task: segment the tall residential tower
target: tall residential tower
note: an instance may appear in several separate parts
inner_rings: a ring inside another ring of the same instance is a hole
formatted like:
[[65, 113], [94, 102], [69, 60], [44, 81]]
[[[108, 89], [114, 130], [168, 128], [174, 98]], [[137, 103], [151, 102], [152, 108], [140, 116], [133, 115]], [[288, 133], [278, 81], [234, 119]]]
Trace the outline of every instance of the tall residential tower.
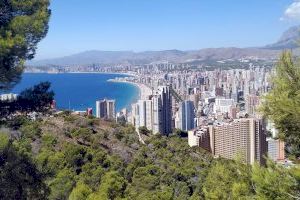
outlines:
[[116, 115], [115, 112], [115, 100], [111, 100], [103, 99], [105, 100], [96, 101], [96, 117], [99, 118], [114, 120]]
[[179, 102], [178, 120], [178, 125], [177, 125], [179, 129], [186, 131], [191, 130], [195, 128], [194, 122], [195, 114], [195, 109], [194, 105], [192, 101], [184, 101], [180, 103]]

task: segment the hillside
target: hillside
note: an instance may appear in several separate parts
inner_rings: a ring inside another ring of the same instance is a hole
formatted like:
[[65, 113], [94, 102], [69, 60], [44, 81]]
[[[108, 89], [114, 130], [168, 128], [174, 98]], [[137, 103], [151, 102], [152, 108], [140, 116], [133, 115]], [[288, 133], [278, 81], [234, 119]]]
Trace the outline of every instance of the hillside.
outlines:
[[[169, 137], [161, 136], [142, 135], [146, 145], [140, 143], [133, 127], [100, 120], [93, 118], [82, 117], [65, 112], [53, 117], [45, 117], [41, 120], [34, 122], [29, 121], [22, 117], [4, 122], [4, 125], [15, 131], [5, 130], [6, 134], [0, 133], [0, 199], [68, 199], [72, 200], [85, 199], [91, 200], [126, 199], [138, 200], [142, 199], [149, 200], [157, 200], [238, 199], [255, 199], [259, 197], [263, 199], [293, 199], [287, 194], [298, 195], [300, 176], [296, 169], [286, 170], [273, 164], [267, 169], [257, 165], [253, 167], [242, 164], [238, 161], [231, 161], [220, 159], [213, 159], [210, 154], [199, 148], [190, 148], [187, 144], [187, 139], [175, 134]], [[7, 132], [11, 137], [10, 141], [7, 136]]]
[[[171, 196], [175, 195], [180, 199], [186, 199], [200, 190], [201, 183], [203, 180], [201, 174], [210, 165], [212, 158], [209, 154], [203, 151], [189, 148], [186, 139], [183, 140], [178, 137], [165, 138], [159, 136], [155, 137], [143, 136], [146, 141], [147, 145], [140, 145], [137, 135], [131, 126], [122, 126], [114, 123], [67, 114], [63, 114], [52, 118], [47, 118], [39, 122], [27, 122], [20, 128], [21, 136], [15, 144], [17, 149], [22, 149], [22, 153], [31, 157], [36, 164], [37, 168], [46, 178], [45, 180], [50, 190], [49, 199], [67, 199], [71, 196], [76, 196], [78, 192], [82, 192], [82, 188], [88, 188], [89, 199], [118, 199], [125, 196], [132, 197], [129, 199], [158, 199], [166, 193]], [[108, 193], [106, 187], [109, 187], [114, 192]], [[177, 192], [175, 193], [171, 192], [174, 188]]]

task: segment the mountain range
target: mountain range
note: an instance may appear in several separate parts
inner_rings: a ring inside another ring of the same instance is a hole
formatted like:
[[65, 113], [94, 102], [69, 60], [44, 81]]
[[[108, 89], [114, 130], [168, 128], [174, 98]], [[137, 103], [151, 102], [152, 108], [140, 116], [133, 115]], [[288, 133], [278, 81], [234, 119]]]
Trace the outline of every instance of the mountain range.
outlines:
[[287, 49], [292, 49], [295, 55], [300, 55], [300, 48], [298, 48], [297, 43], [300, 39], [300, 26], [295, 26], [285, 31], [276, 43], [264, 46], [265, 47], [239, 48], [232, 47], [228, 48], [208, 48], [199, 50], [187, 51], [174, 50], [156, 51], [135, 52], [131, 51], [99, 51], [95, 50], [91, 51], [87, 51], [69, 56], [59, 58], [27, 62], [27, 65], [32, 66], [85, 66], [94, 64], [101, 65], [112, 65], [137, 64], [135, 65], [144, 64], [148, 64], [158, 62], [187, 63], [194, 63], [206, 61], [214, 61], [230, 59], [253, 58], [255, 59], [270, 60], [276, 59], [282, 50]]

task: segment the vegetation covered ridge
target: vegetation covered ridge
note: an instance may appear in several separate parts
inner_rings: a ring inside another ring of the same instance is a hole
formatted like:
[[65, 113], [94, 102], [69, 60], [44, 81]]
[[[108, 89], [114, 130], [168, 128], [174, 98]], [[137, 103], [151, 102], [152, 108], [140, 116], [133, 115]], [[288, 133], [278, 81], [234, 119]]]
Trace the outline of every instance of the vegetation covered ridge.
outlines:
[[297, 169], [285, 169], [270, 163], [267, 168], [256, 165], [252, 166], [244, 165], [237, 161], [230, 161], [222, 159], [213, 159], [210, 154], [199, 148], [189, 148], [186, 138], [180, 137], [180, 133], [167, 137], [158, 135], [154, 136], [147, 135], [147, 130], [142, 136], [146, 144], [141, 144], [133, 126], [127, 125], [122, 125], [89, 117], [73, 115], [67, 111], [53, 117], [46, 117], [42, 120], [36, 121], [29, 121], [21, 117], [6, 122], [6, 126], [10, 127], [10, 131], [3, 130], [1, 134], [0, 155], [1, 180], [0, 195], [1, 199], [128, 199], [265, 199], [294, 199], [299, 197], [299, 187], [300, 175]]

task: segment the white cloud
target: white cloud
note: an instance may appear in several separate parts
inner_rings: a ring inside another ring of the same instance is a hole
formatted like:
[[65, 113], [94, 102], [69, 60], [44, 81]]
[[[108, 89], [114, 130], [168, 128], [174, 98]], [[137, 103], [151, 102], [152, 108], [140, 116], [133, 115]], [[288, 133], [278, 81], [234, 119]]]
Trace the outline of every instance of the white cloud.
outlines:
[[295, 20], [300, 21], [300, 0], [295, 0], [295, 2], [294, 2], [290, 5], [288, 7], [285, 11], [283, 17], [282, 16], [281, 20]]

